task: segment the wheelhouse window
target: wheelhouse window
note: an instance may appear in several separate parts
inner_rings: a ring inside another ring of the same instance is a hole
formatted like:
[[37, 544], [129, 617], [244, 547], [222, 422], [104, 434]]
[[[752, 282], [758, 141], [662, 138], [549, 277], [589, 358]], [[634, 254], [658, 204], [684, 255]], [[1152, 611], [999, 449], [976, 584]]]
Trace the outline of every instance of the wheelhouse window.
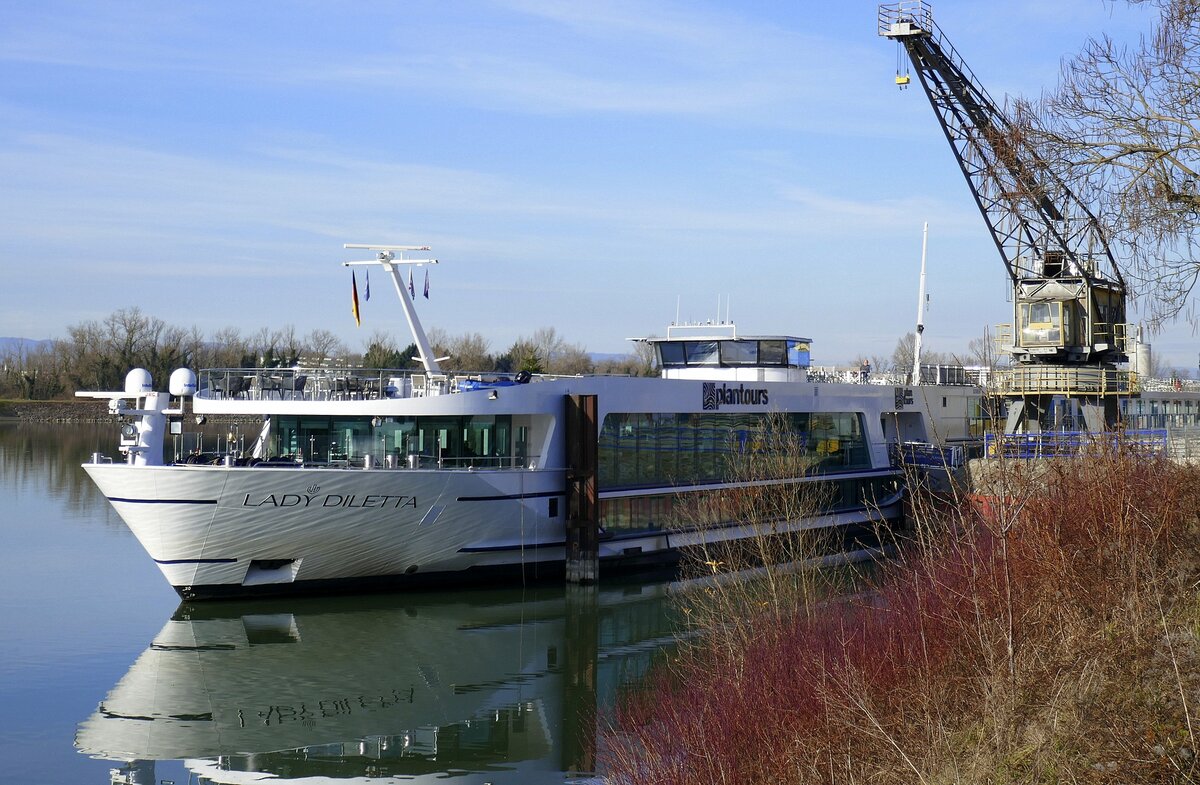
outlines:
[[765, 365], [784, 365], [786, 360], [786, 342], [783, 340], [765, 340], [759, 342], [759, 354], [760, 364]]
[[717, 365], [719, 360], [716, 341], [688, 341], [684, 343], [687, 365]]
[[757, 365], [759, 356], [759, 344], [755, 341], [720, 341], [720, 359], [722, 365]]
[[657, 344], [659, 354], [660, 364], [663, 367], [672, 367], [685, 365], [685, 356], [683, 344], [680, 342], [663, 342]]
[[810, 364], [809, 344], [808, 340], [780, 338], [776, 339], [745, 339], [674, 341], [656, 341], [655, 345], [661, 368], [677, 368], [691, 366], [714, 366], [729, 367], [752, 366], [771, 366], [808, 368]]
[[792, 340], [787, 341], [788, 365], [796, 367], [807, 368], [810, 366], [810, 348], [808, 342]]

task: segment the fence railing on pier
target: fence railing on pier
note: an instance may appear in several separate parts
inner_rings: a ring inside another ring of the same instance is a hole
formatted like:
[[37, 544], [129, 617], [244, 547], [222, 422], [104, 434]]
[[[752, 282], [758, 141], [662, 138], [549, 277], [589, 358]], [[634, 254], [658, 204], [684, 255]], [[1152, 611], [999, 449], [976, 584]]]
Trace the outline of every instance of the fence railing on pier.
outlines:
[[1007, 434], [988, 433], [984, 437], [984, 456], [990, 458], [1002, 457], [1022, 459], [1068, 457], [1076, 456], [1098, 448], [1129, 449], [1143, 454], [1166, 456], [1170, 454], [1168, 433], [1167, 429], [1146, 429], [1108, 432], [1102, 433], [1078, 431]]
[[966, 452], [963, 446], [942, 446], [926, 443], [906, 442], [891, 445], [891, 461], [894, 466], [913, 467], [928, 469], [940, 469], [953, 470], [962, 466], [966, 458]]

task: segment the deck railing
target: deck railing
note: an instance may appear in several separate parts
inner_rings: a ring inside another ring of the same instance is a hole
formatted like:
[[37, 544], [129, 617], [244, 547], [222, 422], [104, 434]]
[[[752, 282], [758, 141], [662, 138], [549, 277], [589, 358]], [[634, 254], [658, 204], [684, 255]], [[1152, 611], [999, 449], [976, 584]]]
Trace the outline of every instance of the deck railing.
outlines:
[[[198, 376], [198, 397], [213, 400], [273, 400], [296, 401], [363, 400], [421, 397], [509, 386], [519, 383], [519, 373], [455, 373], [433, 374], [398, 369], [326, 368], [217, 368], [201, 370]], [[533, 381], [540, 381], [559, 377], [540, 375], [527, 378]]]

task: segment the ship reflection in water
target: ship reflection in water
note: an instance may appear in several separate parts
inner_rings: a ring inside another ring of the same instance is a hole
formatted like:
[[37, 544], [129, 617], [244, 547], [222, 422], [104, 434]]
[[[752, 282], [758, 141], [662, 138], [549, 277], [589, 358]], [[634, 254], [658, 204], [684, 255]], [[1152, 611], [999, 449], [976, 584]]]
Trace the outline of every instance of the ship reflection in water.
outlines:
[[563, 587], [247, 603], [183, 604], [76, 733], [76, 747], [84, 754], [119, 762], [113, 782], [155, 783], [155, 761], [180, 760], [200, 782], [243, 783], [266, 781], [374, 782], [442, 780], [453, 774], [460, 782], [555, 782], [594, 771], [597, 718], [622, 684], [638, 678], [674, 640], [670, 595], [679, 585], [649, 584], [600, 588]]

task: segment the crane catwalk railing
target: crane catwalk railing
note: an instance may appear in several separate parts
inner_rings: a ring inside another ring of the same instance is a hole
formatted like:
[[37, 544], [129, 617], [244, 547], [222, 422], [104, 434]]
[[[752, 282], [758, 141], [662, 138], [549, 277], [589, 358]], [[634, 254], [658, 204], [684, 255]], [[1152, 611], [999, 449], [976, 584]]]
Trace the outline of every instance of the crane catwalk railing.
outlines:
[[1112, 368], [1047, 365], [1034, 364], [998, 371], [995, 376], [1000, 394], [1009, 396], [1028, 395], [1104, 396], [1114, 395], [1130, 395], [1137, 391], [1137, 375], [1129, 371]]

